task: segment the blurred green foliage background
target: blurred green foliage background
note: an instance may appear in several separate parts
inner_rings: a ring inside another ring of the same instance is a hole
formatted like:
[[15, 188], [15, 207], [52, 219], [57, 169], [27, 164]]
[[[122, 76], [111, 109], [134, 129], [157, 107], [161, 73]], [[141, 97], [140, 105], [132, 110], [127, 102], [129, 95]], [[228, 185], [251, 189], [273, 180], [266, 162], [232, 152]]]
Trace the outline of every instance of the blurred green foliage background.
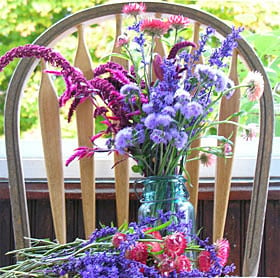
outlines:
[[[203, 0], [192, 1], [184, 0], [171, 0], [167, 2], [191, 5], [209, 12], [226, 21], [229, 25], [244, 26], [245, 30], [242, 35], [250, 42], [258, 54], [265, 67], [273, 88], [275, 103], [279, 108], [280, 98], [280, 30], [279, 26], [280, 20], [280, 2], [277, 0], [249, 0], [245, 1]], [[0, 23], [0, 56], [13, 47], [30, 43], [50, 26], [61, 19], [79, 10], [106, 3], [115, 1], [97, 0], [93, 1], [59, 0], [54, 1], [46, 0], [0, 0], [0, 7], [1, 14]], [[38, 124], [36, 93], [31, 93], [38, 91], [39, 74], [35, 73], [27, 85], [28, 89], [28, 96], [23, 98], [21, 116], [21, 130], [26, 131], [36, 128]], [[89, 45], [93, 62], [97, 64], [100, 58], [112, 49], [114, 26], [111, 31], [107, 24], [105, 29], [102, 25], [95, 27], [94, 32], [88, 34], [89, 40]], [[18, 61], [13, 61], [0, 75], [0, 137], [3, 133], [3, 118], [5, 93], [7, 89], [9, 80]], [[55, 48], [71, 61], [73, 61], [73, 53], [76, 46], [74, 38], [70, 36], [57, 45]], [[258, 107], [253, 104], [244, 103], [243, 106], [248, 113], [245, 121], [250, 122], [250, 116], [253, 120], [258, 111]], [[71, 125], [67, 127], [66, 136], [72, 137]], [[280, 127], [277, 122], [276, 129], [276, 135], [280, 137]], [[58, 87], [63, 87], [61, 80], [56, 80]], [[98, 33], [96, 28], [101, 28], [102, 31]], [[280, 120], [280, 116], [278, 115], [278, 123]]]

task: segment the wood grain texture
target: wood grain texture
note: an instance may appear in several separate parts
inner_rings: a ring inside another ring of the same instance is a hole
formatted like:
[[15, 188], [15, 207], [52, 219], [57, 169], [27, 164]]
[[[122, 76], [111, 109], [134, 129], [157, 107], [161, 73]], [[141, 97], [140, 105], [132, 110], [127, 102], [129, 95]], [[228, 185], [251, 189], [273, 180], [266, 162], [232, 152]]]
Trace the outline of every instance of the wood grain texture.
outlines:
[[[115, 180], [116, 200], [116, 204], [117, 222], [119, 226], [121, 225], [129, 219], [129, 161], [126, 156], [114, 153], [114, 164]], [[115, 39], [114, 46], [111, 53], [120, 53], [122, 48], [117, 45], [118, 38], [122, 33], [122, 16], [118, 14], [115, 17]], [[120, 58], [121, 57], [112, 56], [111, 59], [112, 62], [118, 63], [128, 70], [129, 65], [127, 60]]]
[[[80, 174], [83, 205], [83, 214], [84, 218], [85, 234], [87, 239], [95, 228], [96, 223], [95, 216], [96, 218], [95, 199], [95, 187], [94, 164], [94, 159], [83, 159], [79, 161], [80, 165]], [[76, 118], [78, 142], [78, 146], [86, 146], [90, 148], [93, 146], [90, 139], [94, 134], [93, 106], [89, 98], [77, 107], [76, 112]], [[78, 44], [74, 63], [76, 67], [80, 68], [84, 75], [88, 79], [92, 79], [93, 75], [91, 58], [89, 52], [85, 39], [84, 26], [79, 24], [78, 28]]]
[[[39, 101], [39, 111], [41, 132], [46, 171], [48, 179], [48, 185], [52, 210], [55, 232], [58, 241], [62, 243], [66, 243], [66, 220], [65, 203], [64, 186], [63, 163], [62, 155], [61, 136], [59, 113], [59, 106], [57, 96], [49, 75], [45, 73], [42, 73], [41, 85], [40, 85], [38, 101]], [[42, 70], [46, 69], [44, 61], [42, 63]]]
[[[226, 159], [222, 157], [217, 157], [216, 166], [216, 175], [215, 188], [214, 203], [213, 232], [213, 241], [223, 238], [224, 229], [226, 220], [229, 195], [231, 183], [232, 168], [233, 162], [233, 157]], [[231, 115], [239, 111], [240, 107], [240, 89], [236, 89], [233, 95], [229, 100], [225, 97], [222, 98], [220, 106], [219, 121], [224, 121]], [[230, 139], [233, 143], [232, 151], [234, 157], [234, 147], [236, 140], [237, 130], [237, 126], [232, 124], [220, 124], [218, 128], [218, 135], [223, 136]], [[239, 84], [238, 78], [237, 67], [237, 52], [238, 51], [234, 50], [230, 67], [229, 78], [233, 81], [235, 85]], [[238, 122], [238, 117], [233, 117], [235, 118], [229, 119], [234, 122]]]
[[[193, 205], [195, 210], [195, 214], [197, 214], [198, 197], [199, 185], [200, 160], [191, 160], [199, 156], [199, 150], [193, 150], [189, 156], [189, 158], [191, 161], [186, 163], [186, 169], [189, 174], [190, 180], [190, 182], [187, 182], [187, 188], [190, 194], [190, 201]], [[193, 48], [191, 48], [191, 52], [193, 55], [198, 48], [199, 48], [200, 32], [200, 23], [198, 22], [194, 22], [193, 31], [193, 42], [196, 43], [197, 47]], [[198, 148], [201, 144], [201, 140], [197, 139], [191, 146], [191, 148]], [[202, 64], [203, 64], [203, 59], [201, 55], [200, 54], [199, 60], [195, 63]]]

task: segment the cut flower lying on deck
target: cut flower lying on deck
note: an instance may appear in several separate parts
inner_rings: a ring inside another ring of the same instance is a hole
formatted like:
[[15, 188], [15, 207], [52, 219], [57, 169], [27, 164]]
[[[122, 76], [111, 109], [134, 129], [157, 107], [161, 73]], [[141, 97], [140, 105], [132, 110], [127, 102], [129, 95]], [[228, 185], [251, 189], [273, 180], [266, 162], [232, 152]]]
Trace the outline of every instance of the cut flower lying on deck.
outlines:
[[[180, 222], [180, 215], [173, 215], [169, 212], [164, 214], [159, 212], [162, 224], [153, 228], [147, 227], [153, 222], [157, 222], [157, 218], [144, 219], [139, 225], [135, 223], [125, 224], [118, 229], [114, 227], [104, 227], [94, 232], [88, 240], [77, 239], [73, 242], [64, 245], [49, 241], [32, 239], [33, 247], [11, 252], [25, 259], [16, 265], [0, 268], [3, 277], [21, 277], [26, 275], [32, 277], [50, 277], [68, 274], [72, 277], [120, 277], [124, 278], [139, 277], [159, 278], [164, 277], [211, 277], [227, 275], [235, 269], [233, 265], [226, 266], [229, 253], [229, 243], [225, 240], [219, 240], [214, 244], [209, 244], [208, 239], [202, 240], [196, 235], [191, 235], [192, 240], [188, 243], [185, 239], [190, 237], [186, 232], [191, 228]], [[169, 235], [162, 237], [160, 232], [168, 230]], [[175, 225], [171, 220], [175, 217], [179, 220]]]

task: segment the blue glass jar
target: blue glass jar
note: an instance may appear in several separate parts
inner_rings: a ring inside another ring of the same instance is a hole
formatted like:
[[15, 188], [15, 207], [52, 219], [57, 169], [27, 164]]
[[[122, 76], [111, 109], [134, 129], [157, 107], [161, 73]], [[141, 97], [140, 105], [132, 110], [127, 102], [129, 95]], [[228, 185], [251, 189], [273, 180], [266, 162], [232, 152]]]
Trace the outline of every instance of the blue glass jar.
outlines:
[[[148, 217], [157, 217], [159, 212], [160, 211], [164, 213], [169, 212], [176, 213], [180, 213], [180, 222], [185, 224], [189, 224], [190, 230], [185, 232], [193, 234], [195, 233], [195, 217], [194, 208], [189, 199], [189, 194], [185, 186], [186, 180], [182, 175], [173, 175], [169, 176], [150, 176], [140, 181], [144, 186], [143, 190], [142, 199], [140, 200], [141, 204], [138, 211], [138, 221], [141, 222], [141, 219]], [[154, 224], [156, 225], [162, 224], [158, 222]], [[176, 222], [176, 218], [174, 218], [175, 223]]]

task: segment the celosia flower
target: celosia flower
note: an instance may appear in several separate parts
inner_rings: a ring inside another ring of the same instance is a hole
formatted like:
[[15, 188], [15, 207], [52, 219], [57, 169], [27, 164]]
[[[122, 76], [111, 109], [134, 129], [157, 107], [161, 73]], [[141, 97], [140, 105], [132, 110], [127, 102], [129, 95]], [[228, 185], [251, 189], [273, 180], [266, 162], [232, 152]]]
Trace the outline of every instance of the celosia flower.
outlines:
[[228, 240], [224, 239], [220, 239], [219, 241], [218, 239], [216, 243], [214, 243], [217, 256], [220, 260], [219, 261], [220, 265], [225, 266], [228, 258], [229, 256], [230, 246]]
[[263, 93], [264, 89], [264, 82], [263, 77], [261, 74], [261, 73], [254, 71], [256, 72], [249, 72], [244, 82], [244, 84], [246, 84], [249, 86], [246, 91], [248, 98], [251, 101], [255, 101], [260, 99]]
[[148, 246], [145, 244], [141, 242], [139, 242], [134, 246], [133, 246], [129, 249], [127, 251], [125, 255], [127, 259], [134, 260], [140, 262], [144, 264], [146, 264], [148, 256]]
[[176, 29], [180, 29], [186, 27], [190, 22], [191, 21], [187, 18], [181, 15], [171, 15], [170, 17], [169, 15], [168, 21], [171, 25], [172, 27]]
[[146, 11], [146, 7], [144, 3], [130, 3], [128, 4], [123, 6], [122, 12], [128, 15], [136, 16], [140, 14], [145, 12]]
[[216, 159], [215, 155], [210, 153], [202, 152], [200, 155], [200, 160], [203, 166], [209, 167], [213, 165]]
[[175, 257], [181, 255], [185, 252], [185, 248], [187, 247], [187, 242], [184, 234], [179, 232], [176, 232], [172, 234], [167, 236], [166, 237], [164, 240], [164, 250], [165, 254], [169, 256], [174, 258]]
[[203, 251], [201, 251], [198, 257], [198, 267], [200, 271], [207, 272], [210, 270], [211, 265], [210, 252], [205, 250]]
[[160, 19], [155, 19], [147, 18], [149, 19], [144, 19], [141, 23], [140, 30], [148, 33], [149, 35], [154, 36], [160, 36], [166, 33], [168, 30], [170, 26], [170, 23], [166, 21], [164, 21]]

